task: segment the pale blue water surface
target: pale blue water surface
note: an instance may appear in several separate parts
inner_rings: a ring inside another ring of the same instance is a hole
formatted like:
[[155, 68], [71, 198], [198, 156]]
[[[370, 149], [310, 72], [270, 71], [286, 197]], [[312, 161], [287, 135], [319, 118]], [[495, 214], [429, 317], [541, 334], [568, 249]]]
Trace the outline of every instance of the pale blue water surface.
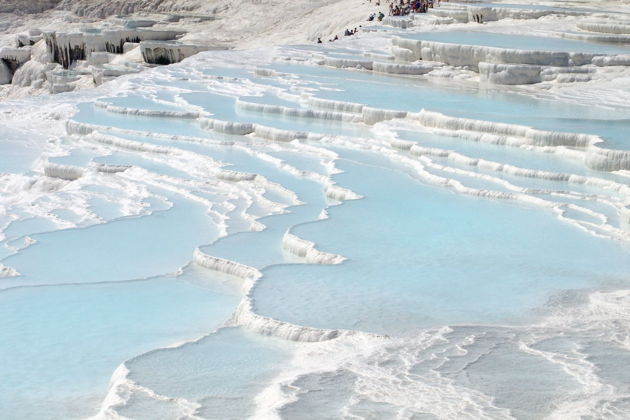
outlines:
[[[177, 111], [201, 108], [216, 119], [326, 135], [325, 139], [275, 142], [251, 136], [231, 136], [203, 129], [198, 120], [139, 116], [110, 112], [80, 98], [74, 121], [114, 129], [109, 133], [129, 142], [125, 147], [89, 143], [93, 138], [68, 135], [58, 145], [64, 152], [48, 161], [85, 168], [86, 175], [75, 181], [48, 179], [32, 168], [42, 149], [1, 142], [0, 173], [20, 173], [56, 184], [32, 193], [28, 180], [7, 192], [40, 194], [36, 200], [8, 200], [1, 219], [0, 262], [20, 275], [0, 277], [0, 417], [11, 419], [74, 419], [97, 414], [107, 394], [111, 376], [128, 387], [108, 409], [133, 419], [170, 419], [194, 416], [211, 419], [248, 418], [269, 409], [286, 418], [434, 418], [439, 416], [540, 419], [565, 403], [577, 405], [589, 400], [594, 378], [611, 387], [610, 406], [619, 413], [630, 413], [623, 399], [630, 387], [630, 379], [622, 368], [629, 360], [622, 322], [630, 268], [630, 249], [622, 237], [627, 176], [588, 169], [580, 158], [475, 142], [415, 129], [409, 125], [379, 127], [239, 110], [235, 100], [306, 109], [308, 96], [405, 111], [433, 110], [452, 116], [527, 125], [542, 129], [597, 134], [606, 139], [606, 147], [630, 150], [627, 133], [630, 126], [625, 111], [534, 98], [503, 90], [280, 62], [222, 68], [210, 53], [191, 70], [186, 63], [129, 79], [135, 91], [95, 95], [101, 101], [132, 109]], [[393, 136], [421, 146], [534, 170], [579, 175], [612, 182], [606, 186], [586, 185], [538, 176], [519, 176], [471, 166], [441, 155], [415, 156], [389, 146]], [[192, 258], [197, 248], [206, 254], [257, 268], [263, 275], [257, 282], [197, 265]], [[315, 244], [317, 249], [347, 258], [339, 265], [309, 264], [284, 242], [287, 231]], [[444, 36], [483, 44], [505, 42], [515, 47], [533, 45], [539, 40], [462, 32]], [[138, 203], [141, 215], [121, 217], [125, 203], [116, 197], [125, 186], [145, 189], [150, 196]], [[296, 340], [321, 336], [319, 329], [351, 330], [353, 334], [318, 344]], [[94, 193], [86, 204], [102, 223], [79, 221], [79, 193]], [[228, 180], [215, 176], [221, 169], [260, 175], [256, 179]], [[541, 46], [555, 50], [586, 44], [546, 38]], [[333, 185], [357, 193], [357, 200], [335, 201]], [[103, 173], [93, 170], [100, 164], [129, 166], [125, 172]], [[133, 142], [169, 147], [164, 153], [133, 149]], [[476, 192], [487, 192], [504, 198], [481, 198], [452, 187], [460, 184]], [[208, 163], [207, 172], [181, 162], [182, 155]], [[69, 204], [37, 212], [52, 197]], [[266, 77], [254, 76], [255, 66], [278, 71]], [[356, 50], [341, 47], [333, 56], [356, 55]], [[233, 316], [245, 307], [254, 323]], [[55, 216], [77, 226], [59, 229]], [[516, 194], [546, 202], [507, 199]], [[284, 98], [281, 91], [304, 99], [301, 103]]]

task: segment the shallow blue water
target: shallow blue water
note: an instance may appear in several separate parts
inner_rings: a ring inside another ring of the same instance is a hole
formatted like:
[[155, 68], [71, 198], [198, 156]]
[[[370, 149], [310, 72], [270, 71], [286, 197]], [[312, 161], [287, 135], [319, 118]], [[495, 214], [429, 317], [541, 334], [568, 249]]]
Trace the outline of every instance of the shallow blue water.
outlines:
[[324, 328], [358, 329], [372, 332], [396, 334], [422, 327], [461, 323], [514, 322], [526, 319], [529, 311], [543, 304], [551, 293], [564, 289], [600, 286], [609, 279], [621, 279], [630, 268], [630, 254], [618, 244], [585, 236], [580, 230], [557, 222], [552, 214], [507, 203], [493, 202], [463, 197], [416, 183], [405, 175], [384, 169], [347, 162], [340, 165], [347, 172], [337, 177], [338, 182], [367, 197], [330, 210], [330, 220], [300, 226], [293, 231], [299, 236], [317, 243], [320, 249], [345, 255], [350, 260], [339, 267], [314, 266], [305, 271], [302, 267], [280, 266], [265, 270], [265, 276], [255, 291], [256, 306], [262, 314], [302, 325]]
[[[293, 107], [306, 106], [277, 97], [269, 87], [383, 108], [417, 111], [423, 107], [455, 116], [532, 125], [539, 128], [601, 134], [627, 148], [628, 117], [622, 112], [548, 101], [502, 92], [345, 70], [274, 63], [266, 67], [289, 75], [254, 77], [249, 65], [234, 69], [210, 68], [200, 61], [193, 72], [184, 65], [164, 68], [165, 77], [131, 79], [148, 96], [112, 97], [116, 105], [152, 109], [172, 109], [151, 101], [151, 95], [170, 102], [176, 94], [165, 87], [189, 90], [179, 96], [225, 120], [258, 123], [285, 129], [363, 136], [340, 146], [335, 140], [275, 143], [244, 136], [228, 136], [202, 130], [196, 121], [114, 114], [83, 102], [74, 120], [92, 124], [208, 139], [212, 144], [121, 134], [123, 139], [171, 147], [175, 159], [111, 147], [107, 155], [80, 148], [71, 136], [60, 144], [72, 153], [51, 162], [84, 166], [94, 163], [134, 165], [168, 177], [142, 180], [141, 171], [119, 174], [88, 173], [87, 179], [61, 183], [61, 191], [44, 191], [72, 203], [74, 189], [107, 194], [89, 201], [90, 208], [109, 223], [76, 229], [39, 233], [55, 228], [47, 221], [27, 217], [27, 207], [10, 211], [26, 220], [12, 223], [4, 233], [17, 242], [28, 233], [38, 242], [12, 256], [9, 247], [1, 250], [2, 262], [23, 276], [0, 278], [0, 330], [0, 359], [11, 361], [0, 367], [0, 403], [11, 418], [73, 418], [94, 415], [103, 399], [113, 370], [125, 361], [131, 379], [146, 391], [136, 389], [116, 411], [131, 418], [170, 419], [193, 415], [221, 419], [250, 417], [261, 404], [260, 393], [301, 354], [304, 373], [287, 379], [276, 391], [294, 395], [279, 411], [284, 418], [339, 418], [343, 415], [372, 418], [482, 417], [468, 405], [467, 389], [486, 394], [491, 403], [477, 403], [492, 416], [508, 408], [516, 418], [542, 418], [568, 394], [587, 388], [589, 378], [578, 380], [554, 360], [522, 351], [522, 343], [575, 360], [575, 349], [583, 350], [602, 381], [616, 386], [620, 395], [628, 390], [628, 376], [618, 370], [628, 362], [604, 318], [593, 332], [580, 326], [550, 328], [539, 324], [541, 308], [559, 309], [574, 293], [627, 286], [630, 252], [624, 242], [598, 238], [560, 220], [551, 210], [507, 201], [474, 198], [418, 181], [411, 169], [395, 160], [387, 138], [365, 126], [236, 111], [234, 92], [242, 92], [244, 100]], [[253, 290], [253, 312], [298, 326], [347, 329], [388, 334], [377, 342], [358, 334], [359, 342], [297, 343], [258, 334], [252, 326], [221, 328], [239, 305], [246, 281], [190, 264], [196, 246], [208, 254], [259, 268], [265, 274]], [[426, 161], [404, 155], [426, 165], [427, 172], [475, 187], [506, 191], [500, 180], [508, 180], [518, 186], [563, 192], [552, 200], [580, 205], [607, 216], [610, 226], [620, 226], [618, 206], [618, 193], [594, 187], [499, 174], [431, 156], [443, 168], [431, 167]], [[402, 129], [396, 132], [401, 139], [526, 168], [579, 174], [625, 182], [622, 174], [602, 174], [561, 156], [463, 141], [459, 139]], [[180, 164], [178, 149], [222, 161], [226, 169], [258, 174], [296, 194], [304, 204], [292, 207], [291, 195], [261, 181], [226, 181]], [[322, 162], [333, 160], [340, 172], [331, 180], [365, 197], [330, 207], [321, 182], [295, 175], [267, 158], [273, 156], [298, 169], [327, 174]], [[141, 184], [160, 196], [143, 200], [154, 214], [120, 219], [121, 205], [108, 181], [116, 179]], [[342, 265], [311, 265], [282, 248], [286, 231], [317, 244], [318, 249], [348, 257]], [[205, 206], [174, 193], [174, 189], [210, 200], [214, 210], [230, 215], [227, 237], [218, 239], [218, 229]], [[598, 217], [572, 209], [565, 214], [573, 220], [602, 224]], [[422, 338], [430, 327], [450, 330], [433, 343]], [[257, 195], [289, 207], [274, 216]], [[52, 211], [66, 219], [77, 218], [70, 206]], [[260, 232], [246, 231], [254, 216], [266, 227]], [[202, 340], [167, 349], [158, 348], [203, 335]], [[16, 171], [29, 171], [29, 158], [15, 166]], [[369, 346], [389, 345], [366, 357]], [[357, 54], [353, 49], [339, 49], [334, 55]], [[330, 219], [317, 220], [326, 208]], [[227, 79], [199, 79], [205, 74]], [[479, 175], [494, 175], [494, 180], [475, 178]], [[460, 411], [446, 407], [453, 400]]]
[[12, 222], [4, 231], [5, 236], [10, 240], [18, 238], [26, 235], [30, 235], [55, 230], [56, 224], [47, 219], [33, 217], [31, 218], [26, 218]]
[[290, 101], [268, 93], [258, 96], [243, 96], [239, 98], [244, 101], [249, 102], [260, 104], [275, 105], [287, 107], [292, 108], [300, 108], [300, 104], [298, 102]]
[[[182, 111], [182, 109], [174, 105], [163, 102], [158, 102], [146, 96], [129, 94], [125, 96], [109, 97], [101, 98], [100, 101], [104, 103], [110, 104], [115, 106], [131, 108], [147, 110], [164, 111]], [[157, 99], [164, 101], [172, 100], [172, 95], [167, 95], [164, 91], [160, 94], [156, 94]]]
[[[161, 394], [196, 402], [201, 406], [197, 412], [204, 418], [228, 418], [233, 419], [249, 417], [255, 405], [249, 396], [258, 393], [288, 359], [287, 344], [280, 340], [264, 337], [235, 328], [225, 328], [197, 342], [184, 345], [176, 350], [164, 349], [139, 357], [128, 364], [130, 371], [130, 378]], [[121, 410], [121, 414], [128, 415], [138, 419], [154, 419], [163, 411], [162, 407], [153, 408], [134, 404], [128, 408]]]
[[578, 159], [572, 160], [553, 154], [536, 151], [531, 151], [520, 148], [507, 147], [471, 141], [467, 141], [453, 137], [428, 132], [408, 130], [396, 130], [397, 135], [400, 139], [412, 141], [421, 146], [446, 150], [451, 150], [472, 158], [479, 158], [495, 162], [499, 162], [525, 168], [560, 173], [569, 173], [587, 176], [594, 176], [612, 180], [622, 183], [626, 182], [625, 178], [614, 173], [605, 173], [589, 169]]
[[172, 196], [174, 204], [172, 209], [146, 216], [120, 219], [106, 224], [79, 229], [59, 231], [33, 236], [37, 243], [16, 255], [3, 261], [24, 275], [20, 277], [2, 279], [1, 288], [29, 285], [95, 283], [143, 278], [164, 273], [172, 273], [189, 261], [196, 246], [211, 242], [217, 237], [217, 231], [204, 206]]
[[259, 173], [271, 181], [284, 186], [297, 194], [299, 199], [307, 204], [289, 207], [286, 214], [271, 216], [257, 220], [266, 226], [264, 231], [255, 233], [249, 232], [240, 233], [220, 240], [213, 244], [200, 248], [205, 252], [218, 257], [234, 260], [260, 269], [270, 265], [293, 261], [292, 257], [282, 250], [282, 238], [285, 232], [293, 225], [309, 221], [316, 220], [319, 214], [327, 205], [321, 185], [315, 182], [302, 180], [282, 172], [272, 165], [252, 158], [246, 159], [239, 157], [235, 164], [229, 168], [233, 169]]
[[133, 116], [108, 112], [89, 103], [82, 103], [77, 106], [80, 111], [71, 118], [79, 122], [104, 126], [109, 127], [114, 127], [131, 130], [150, 131], [155, 133], [186, 136], [193, 136], [204, 137], [206, 134], [194, 121], [185, 119], [163, 118], [159, 118], [140, 116]]
[[[491, 7], [504, 8], [528, 10], [549, 10], [562, 12], [565, 11], [570, 11], [586, 13], [593, 12], [601, 12], [601, 9], [591, 9], [580, 7], [572, 7], [568, 6], [566, 7], [558, 6], [560, 7], [537, 4], [514, 4], [498, 2], [499, 3], [487, 2], [476, 2], [471, 5], [482, 7]], [[463, 5], [470, 6], [470, 3], [449, 3], [455, 5]]]
[[[109, 284], [24, 288], [0, 292], [0, 329], [3, 338], [0, 343], [0, 356], [3, 362], [0, 368], [0, 404], [3, 408], [3, 418], [65, 419], [84, 418], [94, 414], [107, 391], [110, 377], [115, 369], [126, 360], [140, 353], [181, 340], [196, 338], [227, 319], [238, 298], [229, 289], [210, 279], [203, 280], [204, 272], [189, 272], [179, 278], [157, 278], [146, 281]], [[194, 278], [197, 286], [190, 282]]]
[[0, 126], [0, 174], [5, 173], [21, 173], [29, 171], [32, 165], [41, 154], [44, 149], [46, 139], [33, 136], [25, 139], [25, 133], [19, 131], [13, 130], [8, 127]]
[[449, 43], [454, 43], [466, 45], [475, 45], [513, 49], [571, 52], [606, 54], [627, 54], [630, 50], [630, 46], [601, 44], [585, 41], [548, 37], [515, 35], [494, 33], [490, 32], [464, 31], [450, 31], [446, 32], [434, 32], [408, 33], [404, 35], [406, 38]]
[[606, 140], [604, 146], [626, 150], [630, 148], [630, 143], [627, 133], [630, 128], [630, 121], [625, 113], [601, 108], [550, 101], [489, 89], [457, 88], [453, 85], [440, 85], [416, 79], [393, 77], [361, 72], [298, 65], [279, 64], [271, 66], [276, 70], [296, 73], [303, 77], [314, 78], [330, 89], [316, 92], [315, 97], [335, 100], [357, 102], [375, 107], [415, 112], [425, 109], [444, 113], [452, 116], [525, 125], [541, 129], [581, 133], [598, 134]]
[[161, 162], [157, 162], [148, 158], [139, 157], [136, 154], [124, 152], [116, 152], [111, 155], [94, 159], [94, 162], [101, 164], [114, 165], [132, 165], [141, 167], [149, 171], [156, 173], [174, 177], [181, 179], [190, 179], [192, 178], [190, 174]]
[[322, 174], [326, 172], [326, 170], [319, 159], [303, 154], [298, 151], [286, 151], [288, 152], [281, 151], [268, 153], [269, 154], [282, 160], [291, 162], [292, 165], [301, 170]]
[[316, 119], [284, 117], [277, 115], [256, 112], [237, 109], [235, 105], [235, 98], [227, 96], [213, 94], [205, 92], [194, 92], [181, 95], [185, 100], [193, 105], [200, 106], [212, 113], [214, 118], [226, 121], [247, 122], [255, 123], [285, 130], [307, 131], [325, 134], [358, 135], [366, 134], [367, 130], [359, 126], [353, 126], [352, 124], [333, 121], [318, 120]]
[[[73, 149], [69, 154], [64, 156], [52, 157], [48, 159], [49, 162], [67, 165], [82, 166], [86, 166], [96, 157], [101, 155], [94, 150], [78, 149]], [[67, 143], [69, 144], [72, 142], [68, 141]]]

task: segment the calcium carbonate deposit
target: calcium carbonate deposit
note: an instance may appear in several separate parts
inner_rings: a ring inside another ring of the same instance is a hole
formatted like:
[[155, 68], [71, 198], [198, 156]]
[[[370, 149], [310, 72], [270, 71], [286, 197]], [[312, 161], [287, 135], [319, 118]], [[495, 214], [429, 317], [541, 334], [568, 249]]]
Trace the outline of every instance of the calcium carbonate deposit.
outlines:
[[389, 16], [390, 4], [356, 0], [314, 2], [94, 2], [65, 0], [32, 2], [27, 11], [12, 1], [1, 7], [0, 124], [0, 418], [9, 419], [630, 419], [630, 2], [435, 2], [426, 12]]

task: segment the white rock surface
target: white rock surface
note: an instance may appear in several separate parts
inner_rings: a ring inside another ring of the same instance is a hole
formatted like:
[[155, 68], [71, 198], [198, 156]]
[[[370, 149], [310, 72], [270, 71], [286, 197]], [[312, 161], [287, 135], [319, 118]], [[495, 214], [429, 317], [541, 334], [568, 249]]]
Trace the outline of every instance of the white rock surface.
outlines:
[[179, 62], [202, 51], [213, 49], [211, 47], [200, 45], [185, 44], [176, 42], [144, 41], [140, 43], [140, 50], [145, 62], [151, 64], [171, 64]]

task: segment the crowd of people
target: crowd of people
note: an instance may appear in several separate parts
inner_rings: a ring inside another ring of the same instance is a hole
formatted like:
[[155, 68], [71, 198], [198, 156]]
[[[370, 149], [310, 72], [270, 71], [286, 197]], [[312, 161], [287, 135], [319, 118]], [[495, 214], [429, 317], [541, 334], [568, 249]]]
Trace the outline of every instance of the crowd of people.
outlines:
[[[433, 8], [436, 3], [435, 0], [400, 0], [398, 5], [394, 0], [389, 6], [389, 16], [405, 16], [411, 13], [427, 13], [429, 8]], [[439, 6], [441, 0], [437, 0], [437, 5]]]
[[[344, 36], [352, 36], [357, 34], [358, 32], [358, 28], [355, 27], [354, 29], [346, 29], [344, 33]], [[327, 42], [333, 42], [339, 40], [339, 38], [336, 34], [335, 37], [328, 40], [330, 41]], [[324, 42], [321, 40], [321, 37], [318, 37], [317, 42], [319, 44], [320, 44]]]
[[367, 20], [369, 21], [373, 21], [376, 17], [380, 23], [380, 21], [382, 21], [385, 16], [382, 12], [379, 12], [377, 16], [375, 13], [370, 14], [370, 15]]
[[[389, 16], [406, 16], [412, 13], [427, 13], [429, 9], [440, 5], [441, 0], [388, 0], [389, 4]], [[385, 14], [380, 11], [377, 13], [371, 13], [367, 20], [370, 21], [378, 20], [380, 22], [385, 18]], [[346, 29], [343, 36], [352, 36], [358, 33], [358, 28]], [[335, 34], [334, 38], [329, 39], [328, 42], [333, 42], [339, 40], [339, 36]], [[317, 37], [317, 43], [323, 43], [321, 37]], [[380, 6], [380, 0], [375, 0], [377, 6]]]

